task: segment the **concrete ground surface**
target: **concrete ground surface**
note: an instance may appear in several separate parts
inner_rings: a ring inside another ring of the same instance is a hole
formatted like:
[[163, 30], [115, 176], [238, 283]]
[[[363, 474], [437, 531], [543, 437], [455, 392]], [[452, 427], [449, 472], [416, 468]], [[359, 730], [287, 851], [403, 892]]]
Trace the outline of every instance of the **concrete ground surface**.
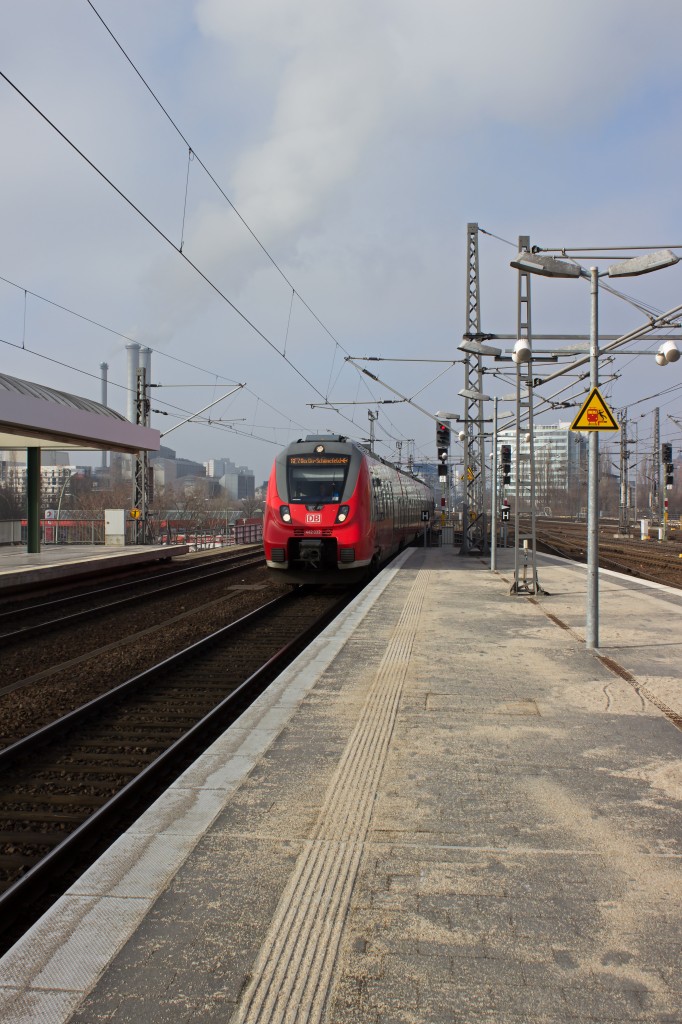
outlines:
[[481, 560], [443, 548], [408, 551], [351, 606], [0, 962], [0, 1021], [140, 1024], [296, 1022], [335, 1024], [558, 1024], [562, 1022], [682, 1022], [682, 734], [674, 722], [682, 713], [682, 594], [603, 573], [600, 590], [600, 651], [584, 647], [585, 569], [540, 556], [540, 580], [548, 596], [509, 596], [513, 551], [499, 552], [497, 574]]
[[114, 547], [102, 545], [56, 545], [42, 545], [40, 552], [28, 553], [25, 545], [0, 545], [0, 591], [60, 579], [76, 578], [85, 574], [117, 567], [121, 564], [131, 564], [165, 560], [187, 553], [189, 545], [161, 545]]

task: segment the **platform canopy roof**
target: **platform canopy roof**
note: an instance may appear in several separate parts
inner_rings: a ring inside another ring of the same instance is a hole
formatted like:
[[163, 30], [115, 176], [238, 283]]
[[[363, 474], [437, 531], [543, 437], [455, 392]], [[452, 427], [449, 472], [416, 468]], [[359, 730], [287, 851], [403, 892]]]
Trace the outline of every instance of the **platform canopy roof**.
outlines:
[[132, 424], [120, 414], [97, 402], [0, 373], [0, 450], [35, 448], [66, 450], [103, 450], [133, 453], [143, 450], [159, 450], [161, 436], [157, 430]]

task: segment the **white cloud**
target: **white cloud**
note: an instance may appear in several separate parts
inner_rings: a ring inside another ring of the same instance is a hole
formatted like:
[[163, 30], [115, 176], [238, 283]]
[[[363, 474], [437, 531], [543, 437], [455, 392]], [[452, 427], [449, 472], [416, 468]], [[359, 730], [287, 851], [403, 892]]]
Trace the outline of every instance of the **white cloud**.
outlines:
[[[470, 219], [510, 239], [527, 230], [534, 241], [619, 240], [672, 241], [669, 229], [679, 205], [676, 175], [678, 84], [666, 70], [674, 66], [682, 16], [680, 0], [575, 0], [570, 6], [539, 0], [252, 0], [238, 4], [215, 0], [100, 0], [98, 7], [207, 164], [304, 297], [350, 351], [451, 356], [464, 320], [464, 227]], [[140, 340], [249, 383], [275, 405], [289, 404], [294, 420], [307, 419], [312, 396], [277, 358], [145, 224], [7, 90], [0, 90], [5, 156], [0, 180], [3, 256], [0, 273], [123, 330], [133, 323]], [[81, 1], [23, 0], [0, 14], [5, 69], [178, 244], [187, 167], [185, 150], [105, 32]], [[191, 167], [184, 250], [279, 346], [285, 341], [290, 295], [276, 271], [195, 163]], [[483, 328], [509, 330], [515, 318], [515, 283], [504, 246], [482, 242]], [[296, 305], [288, 347], [314, 382], [327, 384], [333, 347], [319, 326]], [[93, 333], [87, 345], [61, 320], [50, 337], [46, 319], [44, 339], [68, 361], [95, 367], [117, 342]], [[560, 313], [563, 326], [579, 331], [585, 319], [585, 296], [543, 284], [534, 289], [544, 328]], [[386, 378], [416, 391], [431, 371], [391, 365]], [[655, 290], [664, 306], [675, 271], [636, 287]], [[335, 396], [353, 399], [358, 382], [344, 369]], [[14, 338], [22, 321], [13, 299], [5, 321]], [[13, 349], [6, 370], [28, 376]], [[60, 385], [78, 392], [78, 379]], [[409, 437], [417, 431], [404, 416]]]
[[260, 0], [235, 7], [218, 0], [202, 0], [196, 5], [200, 30], [241, 52], [277, 54], [272, 116], [260, 142], [241, 153], [232, 181], [237, 203], [266, 239], [275, 239], [311, 225], [342, 184], [354, 178], [387, 135], [418, 132], [424, 122], [443, 137], [466, 133], [484, 120], [523, 127], [535, 125], [553, 131], [598, 120], [611, 105], [622, 100], [666, 44], [659, 29], [667, 17], [682, 25], [680, 9], [669, 2], [659, 6], [656, 16], [631, 0], [581, 1], [566, 6], [531, 0], [467, 3], [448, 0], [385, 0], [369, 4], [364, 0], [290, 0]]

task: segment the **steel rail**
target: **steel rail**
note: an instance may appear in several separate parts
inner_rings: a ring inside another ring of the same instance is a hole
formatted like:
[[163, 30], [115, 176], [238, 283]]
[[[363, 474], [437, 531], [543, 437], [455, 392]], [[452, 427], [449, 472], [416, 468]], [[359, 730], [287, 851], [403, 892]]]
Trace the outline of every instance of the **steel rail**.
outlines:
[[[53, 619], [46, 619], [0, 635], [0, 646], [43, 634], [47, 631], [90, 619], [101, 613], [124, 607], [139, 599], [139, 595], [132, 594], [127, 597], [122, 598]], [[262, 554], [258, 556], [253, 553], [238, 562], [205, 573], [192, 579], [159, 586], [143, 596], [148, 597], [162, 596], [167, 593], [208, 583], [216, 577], [227, 576], [240, 569], [264, 564], [265, 560]], [[149, 582], [149, 578], [144, 581], [138, 581], [123, 585], [132, 588]], [[87, 600], [92, 594], [77, 595], [80, 600]], [[34, 608], [23, 609], [25, 613], [33, 612]], [[22, 613], [18, 611], [4, 615], [12, 614], [16, 617]], [[61, 602], [57, 599], [53, 604], [58, 606]]]
[[[0, 895], [0, 919], [5, 930], [26, 909], [27, 901], [34, 903], [47, 889], [56, 877], [63, 874], [85, 849], [115, 821], [124, 818], [145, 793], [170, 776], [175, 765], [209, 738], [213, 739], [218, 728], [225, 727], [227, 720], [234, 720], [267, 686], [273, 670], [291, 660], [298, 649], [307, 644], [334, 618], [350, 598], [347, 594], [293, 639], [289, 641], [229, 694], [84, 821]], [[0, 771], [46, 745], [130, 692], [138, 689], [217, 644], [238, 628], [253, 622], [292, 600], [296, 600], [298, 592], [282, 595], [143, 672], [54, 722], [0, 751]]]
[[[249, 550], [241, 550], [237, 553], [233, 552], [228, 555], [216, 555], [210, 559], [194, 561], [192, 564], [160, 571], [154, 575], [130, 579], [91, 590], [81, 590], [72, 594], [67, 594], [39, 603], [30, 603], [30, 597], [24, 593], [10, 596], [4, 594], [0, 595], [0, 600], [13, 602], [14, 606], [8, 610], [0, 611], [0, 623], [5, 619], [15, 617], [23, 612], [32, 612], [58, 605], [65, 605], [69, 603], [94, 597], [114, 591], [144, 585], [150, 582], [159, 581], [193, 572], [201, 571], [201, 567], [215, 565], [224, 562], [235, 566], [254, 555], [252, 548], [262, 549], [262, 545], [249, 545]], [[76, 581], [72, 578], [50, 581], [54, 584], [76, 585]], [[148, 571], [146, 565], [140, 570], [140, 566], [129, 566], [127, 570]], [[15, 602], [25, 597], [27, 602], [18, 609]], [[107, 573], [114, 572], [120, 573], [125, 572], [126, 568], [108, 569]], [[39, 583], [32, 586], [46, 586]]]

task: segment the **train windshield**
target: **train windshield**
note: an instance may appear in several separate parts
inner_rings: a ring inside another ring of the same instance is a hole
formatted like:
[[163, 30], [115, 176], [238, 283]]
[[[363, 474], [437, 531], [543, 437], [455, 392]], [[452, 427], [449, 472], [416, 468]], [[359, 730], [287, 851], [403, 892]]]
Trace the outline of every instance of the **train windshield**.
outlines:
[[288, 501], [292, 503], [315, 504], [333, 503], [341, 500], [350, 462], [350, 455], [319, 454], [289, 456], [287, 462]]

